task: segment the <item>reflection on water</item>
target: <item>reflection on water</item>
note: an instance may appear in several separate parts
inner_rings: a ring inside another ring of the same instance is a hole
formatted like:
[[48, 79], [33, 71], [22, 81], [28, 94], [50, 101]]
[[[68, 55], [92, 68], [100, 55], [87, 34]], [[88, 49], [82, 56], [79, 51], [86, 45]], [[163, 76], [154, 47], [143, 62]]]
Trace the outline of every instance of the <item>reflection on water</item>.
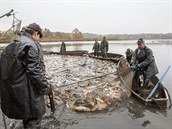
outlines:
[[[67, 44], [66, 42], [66, 49], [67, 51], [78, 50], [86, 50], [89, 48], [85, 47], [86, 46], [82, 44]], [[44, 50], [51, 51], [60, 52], [60, 44], [42, 44]], [[87, 46], [88, 46], [90, 45], [85, 45]]]
[[145, 113], [145, 109], [142, 104], [135, 103], [135, 101], [133, 100], [129, 100], [127, 107], [128, 109], [128, 113], [129, 111], [128, 115], [133, 119], [141, 118], [145, 116], [144, 111]]
[[[147, 125], [154, 127], [155, 122], [157, 124], [155, 125], [163, 126], [168, 129], [169, 128], [171, 128], [172, 123], [170, 122], [172, 118], [172, 114], [171, 109], [161, 109], [161, 110], [155, 107], [149, 107], [142, 104], [138, 102], [137, 101], [135, 98], [130, 98], [127, 104], [128, 114], [128, 116], [132, 118], [133, 120], [137, 120], [137, 122], [139, 118], [140, 119], [139, 122], [141, 119], [140, 125], [144, 127], [149, 126]], [[158, 121], [162, 121], [160, 122], [164, 124], [165, 125], [159, 125]], [[158, 127], [158, 129], [161, 129], [161, 127]], [[153, 125], [148, 125], [151, 124]]]
[[167, 109], [161, 109], [161, 110], [157, 107], [149, 107], [144, 105], [140, 103], [136, 103], [137, 101], [138, 100], [134, 100], [136, 99], [132, 97], [128, 102], [127, 108], [128, 108], [129, 113], [128, 115], [133, 119], [141, 118], [144, 117], [146, 112], [148, 111], [152, 113], [154, 113], [158, 115], [159, 113], [159, 115], [163, 115], [164, 117], [168, 117], [167, 116], [168, 107]]
[[143, 122], [142, 126], [145, 127], [149, 124], [150, 124], [152, 123], [148, 120], [147, 120]]

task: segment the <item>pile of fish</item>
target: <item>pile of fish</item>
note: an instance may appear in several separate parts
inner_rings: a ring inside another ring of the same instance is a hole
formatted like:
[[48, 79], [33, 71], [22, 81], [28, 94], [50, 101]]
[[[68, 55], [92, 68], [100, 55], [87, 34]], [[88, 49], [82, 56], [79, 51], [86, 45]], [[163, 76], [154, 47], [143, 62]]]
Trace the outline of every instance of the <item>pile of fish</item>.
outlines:
[[111, 105], [115, 105], [125, 100], [130, 96], [130, 92], [128, 90], [123, 84], [118, 77], [117, 72], [117, 66], [115, 63], [108, 61], [104, 61], [96, 59], [89, 58], [88, 56], [83, 57], [79, 56], [75, 56], [53, 55], [44, 55], [44, 59], [46, 67], [46, 75], [49, 82], [52, 86], [57, 104], [61, 102], [65, 103], [67, 108], [78, 111], [94, 111], [103, 110], [107, 108]]

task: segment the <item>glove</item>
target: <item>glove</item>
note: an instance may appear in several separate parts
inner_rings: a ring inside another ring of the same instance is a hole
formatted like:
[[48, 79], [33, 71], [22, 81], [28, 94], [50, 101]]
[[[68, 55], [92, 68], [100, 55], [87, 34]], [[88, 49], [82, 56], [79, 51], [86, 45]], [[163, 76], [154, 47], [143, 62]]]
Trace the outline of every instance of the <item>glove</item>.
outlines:
[[49, 92], [49, 88], [44, 88], [46, 89], [41, 89], [41, 91], [39, 93], [42, 95], [47, 95]]
[[136, 70], [140, 67], [138, 66], [140, 65], [133, 63], [132, 62], [131, 69], [135, 71]]
[[41, 89], [40, 94], [45, 95], [47, 95], [52, 91], [51, 84], [48, 84], [48, 87], [43, 89]]

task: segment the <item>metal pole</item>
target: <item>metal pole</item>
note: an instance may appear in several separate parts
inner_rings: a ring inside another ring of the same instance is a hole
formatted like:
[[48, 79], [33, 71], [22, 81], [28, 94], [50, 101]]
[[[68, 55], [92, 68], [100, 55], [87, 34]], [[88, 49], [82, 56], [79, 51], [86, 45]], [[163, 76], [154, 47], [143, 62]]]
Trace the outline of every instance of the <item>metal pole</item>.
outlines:
[[4, 125], [4, 128], [7, 129], [6, 119], [4, 114], [2, 113]]
[[15, 10], [12, 9], [11, 11], [1, 16], [0, 15], [0, 19], [6, 16], [8, 17], [12, 15], [11, 13]]
[[169, 66], [163, 74], [153, 89], [149, 95], [146, 99], [146, 100], [150, 98], [151, 96], [152, 98], [152, 96], [158, 87], [160, 82], [162, 82], [162, 81], [169, 70], [171, 66], [170, 64]]

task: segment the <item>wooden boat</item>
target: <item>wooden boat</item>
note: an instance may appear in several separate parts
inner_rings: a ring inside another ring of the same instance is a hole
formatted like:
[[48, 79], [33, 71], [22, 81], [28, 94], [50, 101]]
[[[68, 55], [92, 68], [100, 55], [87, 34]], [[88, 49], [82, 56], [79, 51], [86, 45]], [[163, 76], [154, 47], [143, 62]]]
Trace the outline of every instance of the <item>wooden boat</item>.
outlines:
[[86, 50], [80, 50], [76, 51], [72, 51], [60, 52], [46, 51], [44, 51], [44, 54], [48, 55], [51, 54], [64, 55], [77, 56], [79, 56], [88, 55], [88, 51]]
[[161, 83], [160, 85], [152, 97], [148, 99], [146, 99], [149, 94], [153, 88], [159, 80], [157, 76], [156, 76], [152, 78], [151, 79], [149, 83], [149, 88], [147, 89], [142, 89], [140, 94], [137, 93], [132, 90], [132, 86], [134, 85], [132, 82], [134, 76], [134, 72], [129, 68], [124, 60], [121, 60], [118, 64], [118, 73], [122, 81], [127, 88], [132, 92], [132, 96], [134, 97], [140, 102], [145, 105], [153, 107], [157, 107], [161, 109], [162, 108], [166, 108], [167, 106], [167, 102], [169, 99], [171, 104], [171, 101], [170, 96], [167, 89]]
[[[119, 54], [111, 53], [107, 53], [107, 58], [103, 58], [102, 56], [98, 56], [99, 57], [94, 56], [94, 55], [93, 51], [92, 53], [87, 54], [89, 55], [89, 57], [102, 60], [106, 60], [111, 61], [115, 63], [118, 63], [120, 59], [124, 57], [123, 55]], [[100, 53], [98, 54], [100, 55]]]
[[156, 76], [152, 77], [154, 78], [150, 78], [152, 79], [150, 80], [148, 89], [143, 89], [141, 90], [141, 94], [136, 94], [138, 93], [133, 92], [133, 96], [139, 101], [144, 104], [150, 106], [156, 106], [161, 109], [162, 108], [166, 108], [167, 106], [168, 96], [167, 92], [168, 92], [164, 87], [162, 83], [161, 83], [152, 97], [148, 99], [146, 99], [152, 90], [153, 88], [159, 80], [160, 79]]

